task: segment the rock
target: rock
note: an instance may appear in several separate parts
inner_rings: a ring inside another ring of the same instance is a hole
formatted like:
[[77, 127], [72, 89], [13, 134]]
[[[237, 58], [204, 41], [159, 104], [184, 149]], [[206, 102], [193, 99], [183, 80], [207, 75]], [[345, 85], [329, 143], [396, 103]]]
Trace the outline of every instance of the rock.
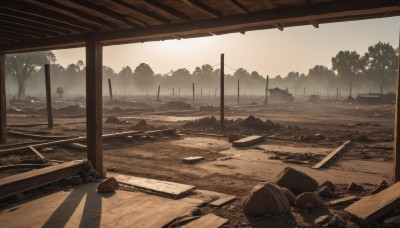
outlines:
[[119, 185], [117, 181], [113, 176], [102, 181], [97, 187], [97, 192], [100, 193], [104, 193], [113, 192], [118, 189]]
[[325, 187], [321, 188], [317, 193], [319, 196], [326, 197], [334, 197], [334, 195], [330, 189], [331, 188]]
[[313, 192], [304, 192], [296, 197], [295, 204], [296, 206], [304, 208], [317, 208], [322, 206], [323, 204], [323, 199], [318, 195]]
[[317, 141], [321, 140], [324, 140], [326, 137], [325, 136], [318, 133], [317, 133], [312, 137], [314, 140], [319, 140]]
[[366, 142], [371, 141], [366, 135], [361, 135], [358, 137], [358, 141], [362, 142]]
[[326, 181], [322, 184], [320, 185], [323, 186], [328, 187], [333, 193], [335, 190], [335, 185], [330, 181]]
[[389, 187], [389, 185], [386, 181], [382, 181], [378, 186], [369, 193], [369, 195], [378, 193], [385, 189]]
[[242, 138], [242, 136], [234, 134], [229, 134], [228, 137], [228, 142], [232, 143], [233, 142]]
[[271, 183], [263, 182], [258, 184], [249, 192], [244, 196], [241, 202], [241, 206], [245, 214], [257, 215], [274, 214], [279, 214], [288, 212], [290, 208], [289, 202], [281, 188]]
[[282, 187], [281, 188], [281, 189], [285, 195], [289, 202], [289, 205], [294, 205], [296, 197], [289, 189]]
[[302, 142], [309, 141], [310, 140], [310, 136], [308, 135], [301, 135], [300, 137], [299, 135], [298, 141]]
[[353, 182], [348, 186], [347, 191], [363, 191], [364, 189], [362, 185], [359, 185]]
[[323, 215], [319, 217], [313, 222], [317, 225], [321, 225], [320, 226], [325, 224], [328, 223], [331, 217], [331, 215]]
[[76, 185], [84, 184], [83, 183], [83, 179], [79, 176], [73, 176], [67, 179], [68, 183], [75, 186]]
[[45, 147], [40, 150], [43, 152], [50, 153], [55, 151], [54, 148], [50, 147]]
[[134, 127], [137, 128], [144, 128], [148, 127], [148, 125], [146, 121], [144, 120], [139, 121]]
[[282, 187], [284, 187], [292, 191], [296, 195], [300, 194], [304, 192], [312, 192], [316, 191], [318, 187], [318, 183], [316, 180], [304, 173], [295, 169], [289, 167], [285, 167], [275, 178], [274, 184], [275, 183]]
[[120, 122], [118, 118], [113, 116], [111, 116], [107, 118], [105, 122], [105, 123], [112, 124], [119, 124]]
[[400, 225], [400, 215], [395, 215], [397, 216], [390, 217], [386, 219], [385, 219], [383, 223], [389, 225], [389, 224], [396, 225]]

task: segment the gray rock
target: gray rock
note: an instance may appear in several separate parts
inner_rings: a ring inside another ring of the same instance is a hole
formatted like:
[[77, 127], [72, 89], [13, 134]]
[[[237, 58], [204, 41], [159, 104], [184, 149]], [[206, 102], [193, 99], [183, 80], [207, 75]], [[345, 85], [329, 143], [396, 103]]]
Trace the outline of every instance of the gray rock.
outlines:
[[297, 196], [295, 201], [295, 205], [302, 208], [317, 208], [323, 206], [323, 199], [318, 195], [313, 192], [306, 192]]
[[290, 167], [286, 167], [285, 169], [278, 174], [275, 178], [274, 184], [275, 183], [282, 187], [284, 187], [292, 191], [296, 195], [300, 194], [304, 192], [313, 192], [317, 190], [318, 186], [318, 182], [314, 179], [306, 174]]
[[104, 193], [113, 192], [118, 189], [119, 185], [117, 181], [113, 176], [102, 181], [97, 187], [97, 192], [100, 193]]

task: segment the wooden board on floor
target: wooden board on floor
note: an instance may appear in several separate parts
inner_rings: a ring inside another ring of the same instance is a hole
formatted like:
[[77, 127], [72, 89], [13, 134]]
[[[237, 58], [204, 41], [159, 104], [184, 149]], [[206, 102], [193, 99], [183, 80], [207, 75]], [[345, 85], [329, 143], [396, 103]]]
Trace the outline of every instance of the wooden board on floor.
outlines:
[[328, 162], [344, 150], [351, 142], [351, 140], [348, 140], [336, 149], [333, 151], [322, 160], [311, 168], [315, 169], [319, 169], [327, 165]]
[[26, 172], [10, 176], [0, 179], [0, 199], [14, 194], [20, 192], [24, 191], [51, 183], [77, 174], [81, 171], [85, 162], [84, 160], [77, 160], [75, 161], [67, 162], [51, 166], [44, 168], [33, 170]]
[[149, 190], [165, 194], [173, 197], [177, 197], [191, 190], [195, 189], [195, 186], [171, 182], [152, 179], [143, 178], [122, 174], [108, 172], [107, 176], [113, 177], [117, 179], [117, 181], [123, 184], [135, 187]]
[[224, 205], [236, 199], [236, 196], [227, 196], [211, 202], [210, 205], [213, 206], [217, 207], [220, 206]]
[[249, 136], [235, 141], [231, 144], [235, 147], [244, 147], [253, 145], [258, 143], [266, 141], [264, 136], [252, 135], [253, 136]]
[[345, 206], [358, 200], [359, 198], [359, 197], [352, 195], [350, 196], [348, 196], [341, 198], [329, 201], [329, 204], [332, 206]]
[[119, 190], [113, 193], [99, 194], [96, 191], [97, 183], [92, 182], [67, 189], [25, 202], [20, 203], [7, 208], [0, 208], [0, 224], [7, 224], [6, 227], [139, 227], [143, 228], [150, 227], [163, 227], [175, 220], [177, 217], [181, 217], [191, 214], [189, 213], [204, 202], [200, 200], [194, 201], [176, 200], [144, 193]]
[[216, 215], [212, 213], [210, 213], [185, 225], [182, 227], [189, 228], [217, 228], [223, 225], [228, 222], [228, 219], [223, 218]]
[[400, 181], [390, 187], [376, 194], [367, 196], [354, 203], [348, 207], [344, 209], [347, 213], [354, 217], [361, 225], [366, 225], [400, 206]]

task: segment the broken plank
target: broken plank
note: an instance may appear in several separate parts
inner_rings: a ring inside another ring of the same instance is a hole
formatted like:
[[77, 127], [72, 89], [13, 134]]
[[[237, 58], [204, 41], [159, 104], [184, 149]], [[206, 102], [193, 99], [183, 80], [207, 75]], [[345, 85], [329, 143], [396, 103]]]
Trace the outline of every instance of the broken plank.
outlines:
[[47, 160], [42, 154], [33, 147], [31, 146], [29, 146], [30, 150], [36, 154], [40, 159], [40, 160], [45, 161]]
[[362, 225], [366, 225], [395, 209], [400, 206], [400, 182], [397, 183], [386, 189], [376, 194], [367, 196], [363, 198], [344, 209], [344, 210], [358, 221]]
[[83, 166], [86, 161], [82, 160], [77, 160], [75, 161], [67, 162], [60, 164], [58, 164], [44, 168], [30, 171], [10, 176], [5, 177], [0, 180], [0, 199], [14, 194], [20, 192], [45, 185], [78, 174], [82, 170]]
[[332, 160], [335, 156], [339, 155], [351, 142], [351, 140], [348, 140], [336, 149], [333, 151], [322, 160], [311, 168], [315, 169], [319, 169], [322, 168], [327, 165], [328, 162]]
[[352, 195], [350, 196], [348, 196], [341, 198], [329, 201], [329, 205], [336, 207], [334, 206], [346, 206], [358, 200], [359, 198], [359, 197]]
[[228, 197], [221, 198], [210, 203], [211, 206], [215, 206], [216, 207], [224, 205], [236, 199], [236, 196], [226, 196]]
[[223, 218], [216, 215], [212, 213], [210, 213], [185, 225], [182, 227], [189, 228], [216, 228], [221, 226], [227, 223], [228, 221], [228, 219]]
[[187, 157], [182, 159], [182, 162], [189, 164], [192, 164], [205, 159], [203, 158], [205, 157], [198, 156], [195, 156], [191, 157]]
[[249, 136], [235, 141], [231, 144], [235, 147], [244, 147], [253, 145], [258, 143], [266, 141], [264, 136], [252, 135], [253, 136]]
[[138, 177], [122, 174], [107, 172], [107, 176], [116, 178], [119, 183], [143, 189], [150, 190], [156, 192], [165, 194], [176, 198], [185, 193], [191, 190], [195, 189], [195, 186], [182, 184], [177, 183], [145, 178]]

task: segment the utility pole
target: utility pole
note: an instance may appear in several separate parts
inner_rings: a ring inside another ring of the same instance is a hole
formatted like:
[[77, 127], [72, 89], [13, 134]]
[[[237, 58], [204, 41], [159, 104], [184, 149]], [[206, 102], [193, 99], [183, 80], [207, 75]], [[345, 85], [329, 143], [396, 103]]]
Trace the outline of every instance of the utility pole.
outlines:
[[193, 104], [195, 101], [195, 91], [194, 82], [192, 83], [193, 97]]
[[237, 84], [237, 105], [239, 106], [240, 92], [240, 81], [238, 77]]
[[111, 81], [109, 77], [108, 82], [109, 87], [110, 101], [112, 102], [113, 101], [112, 88]]
[[160, 84], [158, 87], [157, 97], [157, 101], [160, 101], [159, 96], [160, 98]]
[[267, 75], [266, 81], [265, 96], [265, 105], [268, 105], [268, 100], [269, 86], [269, 75]]
[[220, 78], [220, 118], [221, 128], [224, 128], [224, 54], [221, 54]]

